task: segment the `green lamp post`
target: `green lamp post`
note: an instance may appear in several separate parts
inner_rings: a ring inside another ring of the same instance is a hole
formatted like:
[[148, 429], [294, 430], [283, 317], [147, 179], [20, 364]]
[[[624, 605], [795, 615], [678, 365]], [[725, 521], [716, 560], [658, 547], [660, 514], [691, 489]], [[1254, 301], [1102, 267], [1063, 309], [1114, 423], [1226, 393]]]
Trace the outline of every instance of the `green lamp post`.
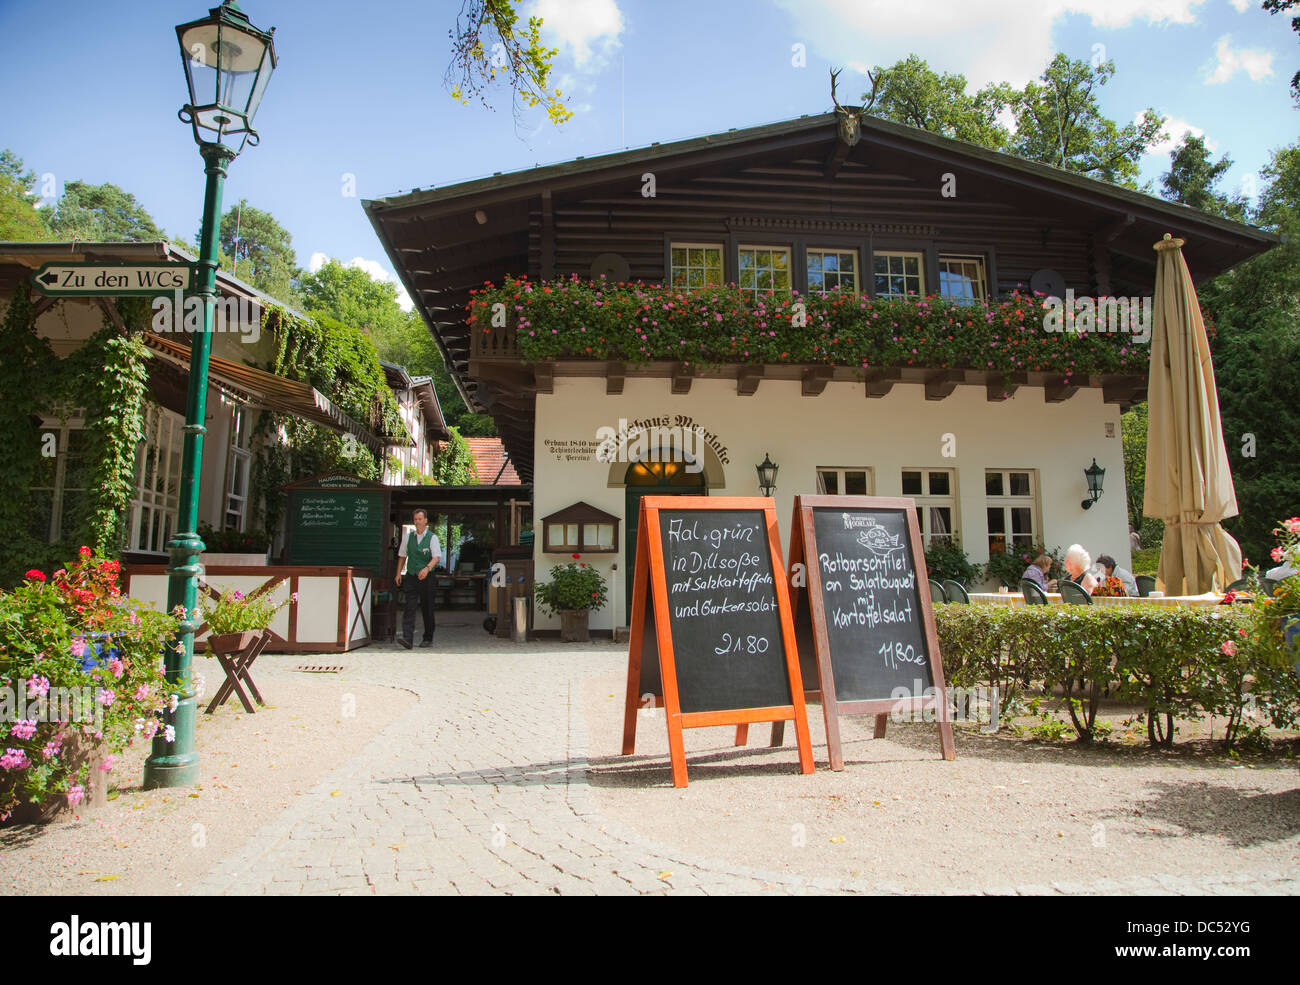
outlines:
[[182, 121], [190, 124], [205, 165], [206, 183], [199, 256], [195, 281], [203, 312], [202, 331], [192, 337], [186, 418], [176, 536], [166, 544], [171, 557], [167, 609], [184, 608], [178, 638], [166, 654], [166, 677], [183, 688], [176, 708], [168, 713], [168, 722], [174, 726], [174, 741], [168, 742], [160, 731], [144, 767], [145, 788], [187, 786], [198, 778], [198, 756], [194, 746], [196, 701], [192, 678], [193, 642], [197, 627], [197, 582], [204, 545], [197, 533], [198, 511], [209, 360], [213, 323], [222, 190], [228, 164], [247, 146], [259, 143], [252, 121], [276, 63], [272, 33], [255, 28], [233, 0], [226, 0], [202, 19], [176, 27], [190, 100], [178, 113]]

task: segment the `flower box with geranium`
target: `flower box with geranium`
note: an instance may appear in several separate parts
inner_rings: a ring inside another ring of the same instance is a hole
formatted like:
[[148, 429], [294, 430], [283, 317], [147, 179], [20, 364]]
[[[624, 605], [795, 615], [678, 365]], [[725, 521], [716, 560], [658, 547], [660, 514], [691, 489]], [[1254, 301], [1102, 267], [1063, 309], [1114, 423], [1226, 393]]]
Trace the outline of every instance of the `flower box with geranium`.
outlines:
[[200, 524], [199, 535], [205, 546], [200, 562], [206, 567], [231, 566], [259, 566], [268, 564], [271, 539], [267, 533], [259, 530], [243, 531], [224, 530], [219, 532], [207, 524]]
[[118, 561], [94, 557], [84, 546], [77, 561], [47, 577], [41, 570], [28, 570], [25, 581], [10, 593], [0, 593], [0, 820], [25, 803], [44, 813], [63, 805], [75, 806], [87, 797], [95, 777], [102, 781], [121, 752], [137, 739], [148, 740], [172, 728], [170, 721], [181, 688], [165, 679], [162, 654], [175, 638], [179, 621], [120, 594]]
[[570, 562], [552, 568], [550, 580], [537, 583], [534, 588], [535, 597], [540, 607], [549, 614], [560, 614], [562, 621], [562, 639], [574, 641], [585, 641], [587, 637], [587, 618], [590, 610], [602, 608], [607, 600], [607, 588], [605, 578], [590, 565], [581, 560], [581, 555], [574, 553]]

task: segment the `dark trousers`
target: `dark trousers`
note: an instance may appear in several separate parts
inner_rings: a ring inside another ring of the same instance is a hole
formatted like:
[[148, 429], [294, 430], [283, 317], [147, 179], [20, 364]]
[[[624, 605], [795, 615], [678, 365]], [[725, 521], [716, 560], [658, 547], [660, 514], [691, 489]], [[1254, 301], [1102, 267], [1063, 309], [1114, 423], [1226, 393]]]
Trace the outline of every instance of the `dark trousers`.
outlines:
[[404, 575], [402, 586], [405, 592], [405, 602], [403, 620], [403, 638], [413, 642], [417, 606], [423, 614], [424, 634], [423, 638], [426, 642], [431, 640], [436, 627], [433, 594], [435, 575], [431, 573], [422, 580], [413, 574]]

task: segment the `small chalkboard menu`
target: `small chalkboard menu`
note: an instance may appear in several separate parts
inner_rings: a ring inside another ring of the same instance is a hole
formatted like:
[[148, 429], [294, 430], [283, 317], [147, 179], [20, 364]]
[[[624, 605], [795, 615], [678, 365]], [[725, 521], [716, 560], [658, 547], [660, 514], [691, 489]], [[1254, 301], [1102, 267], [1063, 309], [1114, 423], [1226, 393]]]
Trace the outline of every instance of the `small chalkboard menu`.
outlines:
[[686, 786], [687, 776], [682, 729], [763, 721], [795, 721], [801, 772], [813, 772], [811, 744], [774, 506], [771, 499], [660, 496], [641, 499], [633, 590], [623, 754], [634, 752], [638, 708], [665, 707], [674, 786]]
[[815, 652], [831, 767], [843, 769], [838, 717], [845, 714], [876, 714], [875, 737], [883, 737], [889, 713], [932, 710], [939, 727], [942, 758], [954, 759], [953, 737], [921, 539], [913, 500], [869, 497], [796, 496], [790, 546], [791, 591], [798, 639]]
[[382, 485], [341, 473], [329, 473], [284, 486], [288, 496], [288, 564], [296, 565], [351, 566], [368, 568], [377, 573], [382, 571], [385, 543], [383, 535], [385, 490]]

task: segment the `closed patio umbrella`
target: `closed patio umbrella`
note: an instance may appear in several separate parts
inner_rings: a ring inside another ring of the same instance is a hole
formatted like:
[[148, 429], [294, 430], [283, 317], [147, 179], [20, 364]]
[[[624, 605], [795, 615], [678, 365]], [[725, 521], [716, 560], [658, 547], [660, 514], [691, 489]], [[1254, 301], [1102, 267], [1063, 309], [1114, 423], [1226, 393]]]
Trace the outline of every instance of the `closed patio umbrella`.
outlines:
[[1238, 544], [1219, 523], [1239, 513], [1223, 436], [1212, 360], [1196, 292], [1181, 248], [1185, 241], [1167, 235], [1155, 246], [1157, 261], [1148, 394], [1149, 418], [1144, 514], [1164, 520], [1165, 529], [1157, 577], [1167, 595], [1202, 594], [1225, 586], [1241, 576], [1242, 555]]

